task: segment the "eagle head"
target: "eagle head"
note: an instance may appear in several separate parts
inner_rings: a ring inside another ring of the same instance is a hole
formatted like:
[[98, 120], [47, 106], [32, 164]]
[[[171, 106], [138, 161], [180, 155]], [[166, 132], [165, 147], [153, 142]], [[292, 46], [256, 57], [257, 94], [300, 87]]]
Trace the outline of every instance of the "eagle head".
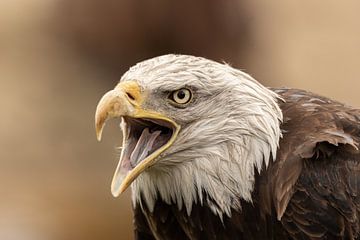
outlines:
[[255, 170], [260, 171], [263, 165], [267, 166], [271, 158], [275, 158], [281, 132], [279, 126], [282, 119], [282, 114], [277, 103], [278, 97], [275, 93], [260, 84], [247, 74], [228, 65], [215, 62], [204, 58], [185, 55], [175, 55], [171, 54], [153, 58], [139, 63], [128, 70], [115, 88], [104, 95], [97, 106], [95, 118], [96, 131], [99, 141], [106, 120], [110, 118], [121, 118], [121, 127], [123, 135], [122, 151], [118, 165], [114, 175], [111, 188], [113, 195], [117, 196], [131, 185], [133, 202], [145, 205], [152, 212], [157, 198], [169, 204], [176, 204], [179, 209], [185, 207], [189, 215], [194, 203], [207, 204], [217, 215], [231, 214], [231, 208], [240, 209], [240, 199], [250, 201], [255, 179]]

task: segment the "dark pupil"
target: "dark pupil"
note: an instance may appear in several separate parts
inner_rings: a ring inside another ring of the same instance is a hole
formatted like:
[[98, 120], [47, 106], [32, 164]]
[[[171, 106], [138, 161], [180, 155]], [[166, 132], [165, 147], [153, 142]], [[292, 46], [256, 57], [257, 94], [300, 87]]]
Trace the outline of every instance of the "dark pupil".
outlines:
[[184, 99], [186, 95], [184, 91], [183, 90], [179, 90], [179, 93], [178, 91], [177, 95], [179, 99]]

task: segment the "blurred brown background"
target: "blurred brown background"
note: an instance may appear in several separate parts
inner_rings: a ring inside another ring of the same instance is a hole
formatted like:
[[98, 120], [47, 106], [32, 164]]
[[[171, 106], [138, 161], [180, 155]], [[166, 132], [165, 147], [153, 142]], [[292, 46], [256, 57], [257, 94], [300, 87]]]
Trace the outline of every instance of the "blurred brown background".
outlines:
[[340, 1], [330, 0], [325, 1], [251, 0], [148, 1], [134, 0], [0, 0], [0, 107], [1, 111], [0, 134], [0, 239], [8, 240], [83, 239], [132, 239], [132, 221], [129, 191], [117, 199], [112, 198], [110, 191], [110, 182], [117, 163], [118, 153], [115, 149], [120, 143], [121, 135], [115, 123], [110, 123], [105, 130], [103, 143], [96, 142], [93, 126], [94, 111], [98, 100], [105, 92], [114, 86], [122, 74], [132, 65], [141, 60], [165, 53], [182, 53], [198, 55], [229, 63], [248, 72], [267, 86], [286, 86], [307, 89], [339, 100], [360, 107], [359, 87], [360, 57], [360, 2], [355, 0]]

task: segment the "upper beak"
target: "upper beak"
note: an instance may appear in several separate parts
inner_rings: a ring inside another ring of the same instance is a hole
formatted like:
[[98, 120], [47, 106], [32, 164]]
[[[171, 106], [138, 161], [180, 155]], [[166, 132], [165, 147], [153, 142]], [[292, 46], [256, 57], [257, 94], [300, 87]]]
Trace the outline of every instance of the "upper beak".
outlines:
[[[123, 164], [123, 156], [124, 148], [123, 148], [118, 165], [113, 178], [111, 187], [112, 193], [115, 197], [121, 194], [136, 178], [140, 173], [153, 164], [157, 156], [171, 145], [174, 141], [180, 129], [180, 127], [174, 121], [163, 115], [157, 112], [143, 109], [142, 104], [144, 99], [144, 95], [139, 86], [135, 81], [124, 81], [126, 82], [121, 82], [112, 90], [108, 92], [102, 97], [97, 106], [95, 117], [95, 126], [97, 138], [100, 142], [103, 128], [107, 119], [112, 118], [123, 117], [140, 118], [157, 119], [165, 121], [171, 124], [175, 129], [175, 131], [169, 142], [142, 161], [132, 169], [130, 169]], [[125, 140], [124, 128], [123, 131], [123, 147]]]
[[95, 117], [95, 123], [96, 133], [98, 141], [101, 141], [102, 131], [105, 125], [106, 120], [110, 118], [114, 118], [124, 116], [128, 116], [135, 115], [135, 111], [141, 105], [142, 99], [140, 88], [136, 82], [130, 81], [128, 82], [122, 82], [117, 85], [114, 89], [108, 92], [102, 97], [97, 106]]

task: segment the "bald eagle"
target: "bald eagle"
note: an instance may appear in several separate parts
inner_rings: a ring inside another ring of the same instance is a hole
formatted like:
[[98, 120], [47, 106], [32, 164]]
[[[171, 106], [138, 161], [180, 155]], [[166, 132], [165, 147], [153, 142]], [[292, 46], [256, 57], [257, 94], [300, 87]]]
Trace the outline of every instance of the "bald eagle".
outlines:
[[302, 90], [266, 88], [247, 74], [230, 66], [199, 57], [172, 54], [153, 58], [137, 64], [125, 73], [116, 87], [104, 95], [97, 106], [95, 120], [97, 136], [99, 140], [106, 120], [110, 118], [120, 118], [123, 142], [120, 160], [114, 175], [111, 188], [113, 195], [117, 196], [131, 185], [136, 239], [360, 239], [360, 164], [359, 144], [360, 140], [360, 111], [335, 101]]

